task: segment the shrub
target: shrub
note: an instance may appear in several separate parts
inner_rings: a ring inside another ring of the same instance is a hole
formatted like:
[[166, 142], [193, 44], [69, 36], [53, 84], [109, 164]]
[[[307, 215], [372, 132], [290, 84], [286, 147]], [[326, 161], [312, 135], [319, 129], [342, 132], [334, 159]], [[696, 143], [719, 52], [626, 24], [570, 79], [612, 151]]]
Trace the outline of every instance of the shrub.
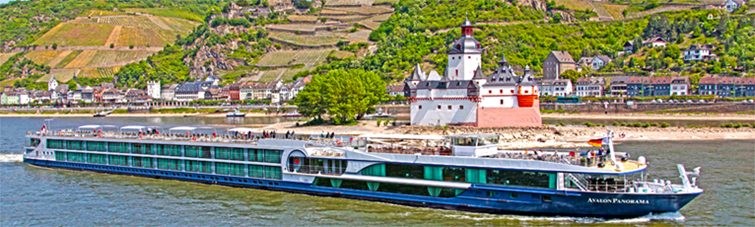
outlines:
[[112, 48], [114, 48], [114, 43], [111, 43], [109, 47]]
[[633, 127], [642, 127], [643, 124], [639, 122], [635, 122], [637, 123], [633, 123]]
[[52, 45], [52, 49], [55, 50], [57, 49], [58, 45], [57, 43], [53, 43]]
[[659, 125], [657, 122], [653, 122], [652, 124], [651, 122], [651, 126], [656, 127], [660, 126]]
[[296, 122], [295, 126], [298, 127], [300, 127], [300, 123], [298, 122]]
[[738, 123], [732, 126], [735, 128], [741, 128], [742, 126], [742, 124], [740, 123]]
[[734, 124], [732, 123], [728, 123], [724, 124], [724, 127], [729, 128], [735, 127], [734, 126]]
[[588, 127], [595, 127], [596, 125], [596, 124], [589, 122], [585, 122], [584, 125]]
[[392, 126], [395, 126], [393, 127], [397, 126], [397, 122], [395, 121], [393, 121], [392, 124]]
[[[621, 126], [628, 126], [627, 122], [621, 122]], [[630, 124], [630, 126], [631, 126], [631, 125]]]
[[652, 125], [648, 122], [647, 122], [643, 124], [642, 123], [642, 127], [646, 128], [651, 126]]
[[133, 49], [134, 47], [134, 45], [129, 45], [129, 49]]
[[543, 122], [543, 125], [549, 125], [549, 123], [547, 122]]
[[567, 125], [563, 122], [561, 122], [557, 125], [563, 126]]
[[376, 123], [377, 126], [379, 127], [381, 124], [382, 120], [377, 120]]
[[662, 128], [666, 128], [670, 126], [668, 123], [664, 122], [662, 122], [661, 125]]
[[742, 123], [742, 127], [750, 127], [752, 126], [748, 123], [744, 123], [743, 125]]
[[388, 126], [388, 125], [390, 121], [391, 120], [387, 120], [384, 122], [384, 126]]
[[620, 126], [621, 124], [619, 122], [615, 121], [613, 123], [614, 126]]
[[449, 127], [450, 126], [446, 125], [443, 127], [444, 131], [447, 131]]

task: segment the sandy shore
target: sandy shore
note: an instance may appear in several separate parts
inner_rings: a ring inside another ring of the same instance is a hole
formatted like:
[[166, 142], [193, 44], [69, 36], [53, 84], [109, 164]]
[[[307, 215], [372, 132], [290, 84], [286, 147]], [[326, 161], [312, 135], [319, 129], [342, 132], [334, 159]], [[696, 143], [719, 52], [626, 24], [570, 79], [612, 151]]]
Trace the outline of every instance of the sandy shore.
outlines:
[[294, 131], [298, 134], [313, 134], [318, 135], [323, 132], [332, 132], [343, 135], [386, 134], [440, 135], [452, 135], [476, 133], [493, 133], [501, 135], [501, 143], [499, 147], [503, 149], [541, 148], [560, 148], [585, 147], [588, 140], [599, 138], [605, 135], [607, 128], [619, 133], [623, 133], [627, 136], [623, 138], [615, 138], [617, 143], [624, 141], [653, 141], [676, 140], [680, 141], [699, 140], [751, 140], [755, 141], [755, 128], [719, 128], [715, 127], [705, 128], [680, 128], [674, 127], [664, 128], [656, 127], [642, 128], [609, 126], [605, 127], [563, 126], [551, 126], [520, 128], [485, 128], [463, 127], [459, 126], [446, 129], [439, 127], [405, 126], [377, 126], [375, 121], [366, 121], [354, 126], [334, 126], [330, 125], [320, 126], [296, 127], [294, 122], [286, 122], [270, 125], [258, 130], [274, 130], [279, 132]]

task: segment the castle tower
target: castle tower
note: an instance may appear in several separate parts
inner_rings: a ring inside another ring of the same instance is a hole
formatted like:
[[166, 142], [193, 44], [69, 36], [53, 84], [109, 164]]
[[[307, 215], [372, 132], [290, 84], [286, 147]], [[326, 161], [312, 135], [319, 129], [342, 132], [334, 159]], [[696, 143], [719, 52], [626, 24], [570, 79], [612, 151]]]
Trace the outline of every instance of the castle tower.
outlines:
[[473, 36], [473, 24], [467, 19], [462, 23], [461, 28], [462, 34], [461, 38], [455, 41], [448, 52], [448, 60], [449, 64], [448, 67], [450, 75], [448, 76], [453, 80], [470, 80], [474, 77], [475, 71], [481, 64], [481, 58], [482, 48], [480, 44]]
[[149, 81], [147, 87], [147, 91], [148, 95], [152, 97], [154, 99], [160, 99], [161, 97], [161, 82], [159, 81]]

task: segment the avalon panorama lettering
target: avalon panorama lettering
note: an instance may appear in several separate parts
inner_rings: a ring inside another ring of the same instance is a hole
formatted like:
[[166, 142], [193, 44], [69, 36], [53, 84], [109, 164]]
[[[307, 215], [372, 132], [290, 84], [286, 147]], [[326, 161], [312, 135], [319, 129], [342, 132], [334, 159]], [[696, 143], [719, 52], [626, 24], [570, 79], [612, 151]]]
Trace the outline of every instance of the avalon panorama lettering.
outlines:
[[638, 199], [621, 199], [615, 198], [611, 199], [607, 198], [603, 199], [589, 198], [588, 201], [590, 203], [603, 203], [624, 204], [650, 204], [648, 200]]

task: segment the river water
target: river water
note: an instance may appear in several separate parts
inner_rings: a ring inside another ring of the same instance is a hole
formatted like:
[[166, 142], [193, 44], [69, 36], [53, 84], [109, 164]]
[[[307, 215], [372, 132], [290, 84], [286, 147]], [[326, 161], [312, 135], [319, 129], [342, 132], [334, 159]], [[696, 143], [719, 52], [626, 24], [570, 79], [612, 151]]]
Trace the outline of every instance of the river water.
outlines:
[[[35, 167], [20, 163], [25, 131], [38, 130], [44, 122], [44, 118], [0, 118], [0, 226], [89, 226], [112, 225], [208, 226], [223, 225], [266, 226], [406, 226], [438, 226], [501, 225], [522, 226], [565, 225], [574, 226], [597, 225], [641, 226], [714, 225], [737, 226], [755, 226], [755, 141], [629, 142], [617, 146], [617, 150], [629, 152], [635, 157], [644, 156], [650, 161], [649, 178], [664, 178], [679, 183], [675, 163], [685, 164], [689, 170], [702, 165], [702, 175], [698, 179], [698, 185], [707, 191], [677, 213], [656, 214], [638, 218], [619, 220], [606, 220], [590, 218], [556, 217], [538, 217], [511, 215], [496, 215], [410, 207], [381, 203], [227, 187], [186, 182]], [[265, 124], [280, 121], [274, 118], [231, 120], [223, 118], [139, 117], [109, 118], [56, 118], [51, 123], [53, 128], [71, 128], [84, 124], [108, 124], [121, 126], [131, 124], [164, 126], [195, 125], [230, 127], [236, 124]]]

